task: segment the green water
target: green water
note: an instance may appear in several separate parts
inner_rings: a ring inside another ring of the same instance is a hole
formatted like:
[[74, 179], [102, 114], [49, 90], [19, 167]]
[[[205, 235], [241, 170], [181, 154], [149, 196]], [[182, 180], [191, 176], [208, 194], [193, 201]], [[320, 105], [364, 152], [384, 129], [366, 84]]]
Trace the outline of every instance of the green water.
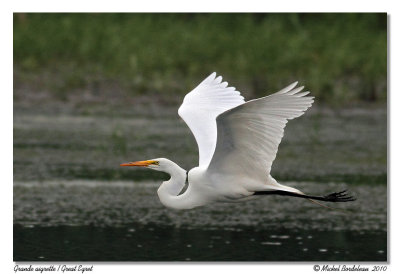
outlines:
[[[151, 182], [116, 182], [71, 181], [67, 182], [50, 182], [14, 183], [14, 260], [21, 261], [78, 261], [183, 261], [187, 260], [204, 261], [381, 261], [387, 261], [386, 196], [386, 186], [367, 186], [359, 185], [352, 188], [351, 194], [358, 196], [357, 202], [335, 205], [349, 212], [333, 211], [318, 207], [302, 199], [279, 197], [265, 197], [244, 203], [230, 204], [215, 204], [187, 211], [175, 211], [163, 207], [159, 201], [156, 192], [159, 183]], [[328, 183], [324, 184], [287, 182], [307, 192], [322, 193], [345, 188], [344, 184]]]
[[381, 231], [356, 232], [352, 231], [344, 231], [338, 232], [332, 231], [269, 229], [256, 230], [251, 227], [233, 227], [222, 229], [180, 228], [150, 224], [145, 226], [134, 223], [128, 226], [120, 227], [68, 226], [46, 227], [32, 227], [14, 226], [14, 260], [19, 261], [387, 261], [386, 233]]

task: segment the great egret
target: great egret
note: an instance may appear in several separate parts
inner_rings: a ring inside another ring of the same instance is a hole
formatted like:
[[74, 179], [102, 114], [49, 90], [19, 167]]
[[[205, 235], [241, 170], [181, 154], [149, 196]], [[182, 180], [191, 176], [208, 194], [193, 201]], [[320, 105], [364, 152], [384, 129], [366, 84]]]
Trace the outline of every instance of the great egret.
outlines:
[[[199, 156], [199, 166], [191, 169], [188, 173], [174, 162], [164, 158], [125, 163], [120, 166], [140, 166], [168, 173], [172, 177], [167, 181], [163, 182], [157, 192], [161, 203], [168, 207], [176, 209], [190, 209], [215, 202], [236, 202], [249, 200], [261, 195], [284, 195], [323, 201], [336, 202], [346, 202], [356, 200], [344, 191], [335, 193], [325, 196], [309, 196], [295, 188], [279, 184], [270, 174], [272, 163], [276, 156], [278, 148], [284, 133], [284, 128], [288, 120], [301, 116], [312, 104], [314, 97], [306, 96], [309, 92], [300, 92], [304, 87], [296, 87], [297, 82], [271, 95], [245, 102], [239, 91], [232, 87], [228, 87], [228, 82], [222, 82], [222, 77], [213, 72], [194, 89], [186, 95], [178, 111], [180, 116], [190, 128], [198, 144]], [[188, 178], [188, 186], [185, 192], [180, 194], [185, 185]]]

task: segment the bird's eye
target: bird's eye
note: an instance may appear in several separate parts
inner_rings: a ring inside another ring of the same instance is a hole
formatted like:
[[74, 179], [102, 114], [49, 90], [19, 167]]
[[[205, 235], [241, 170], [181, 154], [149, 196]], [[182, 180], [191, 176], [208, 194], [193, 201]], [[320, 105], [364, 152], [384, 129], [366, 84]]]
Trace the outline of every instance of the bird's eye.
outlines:
[[155, 165], [159, 165], [159, 161], [154, 161], [153, 164]]

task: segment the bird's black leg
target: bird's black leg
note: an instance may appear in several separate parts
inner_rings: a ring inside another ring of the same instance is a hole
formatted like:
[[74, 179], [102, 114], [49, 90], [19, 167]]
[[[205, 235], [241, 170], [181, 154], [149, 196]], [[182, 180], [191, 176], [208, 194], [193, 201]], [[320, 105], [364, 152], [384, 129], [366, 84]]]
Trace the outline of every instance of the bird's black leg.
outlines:
[[355, 201], [356, 199], [355, 197], [351, 196], [346, 193], [347, 190], [346, 190], [339, 192], [335, 192], [325, 196], [313, 196], [285, 191], [278, 190], [276, 191], [258, 191], [253, 194], [254, 195], [274, 195], [289, 196], [302, 198], [331, 202], [346, 202]]

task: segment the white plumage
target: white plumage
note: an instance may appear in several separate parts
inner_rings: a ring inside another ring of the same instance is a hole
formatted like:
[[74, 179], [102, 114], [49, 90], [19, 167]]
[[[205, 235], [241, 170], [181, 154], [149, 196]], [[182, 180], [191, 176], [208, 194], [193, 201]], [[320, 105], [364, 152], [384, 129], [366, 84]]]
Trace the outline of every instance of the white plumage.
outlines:
[[207, 166], [210, 162], [214, 152], [217, 140], [217, 129], [216, 118], [222, 113], [244, 103], [245, 102], [239, 91], [236, 91], [234, 87], [228, 87], [228, 82], [222, 82], [222, 77], [220, 76], [216, 78], [216, 73], [214, 72], [204, 80], [194, 89], [189, 93], [185, 97], [182, 104], [179, 109], [178, 113], [192, 131], [198, 145], [199, 151], [199, 166]]
[[247, 200], [262, 195], [276, 194], [318, 200], [336, 202], [351, 201], [355, 198], [346, 195], [344, 191], [324, 196], [308, 196], [297, 189], [279, 184], [270, 174], [272, 164], [276, 156], [278, 148], [284, 134], [284, 129], [288, 120], [301, 116], [312, 104], [314, 97], [308, 96], [309, 92], [301, 92], [303, 87], [296, 88], [297, 82], [271, 95], [246, 102], [239, 92], [222, 80], [221, 76], [216, 77], [216, 73], [212, 73], [194, 89], [186, 95], [178, 112], [192, 132], [197, 142], [199, 151], [199, 166], [190, 170], [188, 174], [188, 188], [183, 194], [179, 195], [185, 184], [186, 172], [176, 164], [169, 160], [164, 158], [122, 164], [122, 166], [142, 166], [169, 173], [172, 179], [163, 183], [158, 190], [159, 199], [165, 206], [178, 209], [188, 209], [215, 202], [234, 202]]

